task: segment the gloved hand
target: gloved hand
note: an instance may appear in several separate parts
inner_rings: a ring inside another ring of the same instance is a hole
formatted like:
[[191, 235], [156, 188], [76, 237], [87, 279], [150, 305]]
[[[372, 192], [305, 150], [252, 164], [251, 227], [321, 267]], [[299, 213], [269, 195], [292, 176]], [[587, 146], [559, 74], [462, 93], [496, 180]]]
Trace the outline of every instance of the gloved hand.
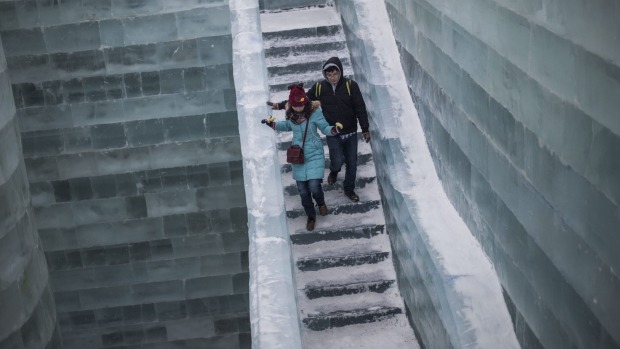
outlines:
[[262, 119], [261, 122], [262, 124], [266, 124], [268, 126], [272, 128], [275, 128], [275, 121], [276, 119], [272, 116], [270, 116], [270, 117], [266, 119]]
[[268, 101], [265, 103], [269, 106], [274, 110], [282, 110], [287, 109], [287, 100], [286, 100], [279, 103], [275, 103], [270, 101]]
[[365, 142], [368, 143], [370, 141], [371, 137], [369, 132], [363, 132], [362, 135]]
[[272, 108], [274, 110], [279, 110], [279, 106], [278, 103], [275, 103], [268, 101], [265, 103]]
[[336, 121], [334, 128], [333, 126], [331, 131], [332, 135], [336, 135], [341, 131], [339, 130], [343, 129], [343, 125], [341, 123], [337, 122]]

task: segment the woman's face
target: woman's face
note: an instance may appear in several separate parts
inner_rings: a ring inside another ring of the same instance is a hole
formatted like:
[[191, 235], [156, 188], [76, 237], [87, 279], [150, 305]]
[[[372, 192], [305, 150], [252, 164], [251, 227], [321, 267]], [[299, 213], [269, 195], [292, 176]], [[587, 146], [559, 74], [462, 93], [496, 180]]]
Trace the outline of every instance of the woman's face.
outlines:
[[292, 109], [296, 112], [303, 112], [305, 107], [303, 106], [292, 106]]

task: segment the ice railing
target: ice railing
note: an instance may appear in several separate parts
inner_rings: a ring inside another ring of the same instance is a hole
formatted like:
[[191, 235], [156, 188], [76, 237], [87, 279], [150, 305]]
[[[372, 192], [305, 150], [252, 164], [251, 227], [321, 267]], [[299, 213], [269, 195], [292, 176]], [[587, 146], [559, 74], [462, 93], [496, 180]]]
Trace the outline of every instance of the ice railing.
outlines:
[[233, 53], [233, 73], [236, 92], [240, 139], [243, 161], [243, 172], [248, 212], [249, 236], [250, 303], [252, 349], [301, 349], [300, 328], [297, 308], [296, 291], [289, 236], [286, 223], [286, 218], [279, 162], [277, 155], [275, 133], [260, 123], [260, 119], [268, 115], [269, 110], [265, 103], [268, 99], [268, 83], [261, 31], [258, 0], [230, 0], [231, 22]]
[[[371, 119], [372, 147], [379, 181], [388, 210], [386, 221], [388, 228], [392, 225], [391, 238], [396, 255], [401, 262], [400, 285], [414, 285], [425, 289], [405, 290], [401, 287], [401, 293], [412, 301], [412, 315], [423, 340], [441, 341], [445, 343], [424, 343], [428, 346], [441, 345], [457, 348], [496, 348], [501, 343], [502, 348], [515, 348], [519, 347], [502, 293], [502, 289], [495, 270], [479, 244], [451, 204], [444, 191], [435, 170], [418, 115], [408, 90], [384, 1], [373, 0], [336, 0], [336, 6], [342, 17], [355, 75], [364, 94]], [[426, 298], [420, 296], [424, 292]]]

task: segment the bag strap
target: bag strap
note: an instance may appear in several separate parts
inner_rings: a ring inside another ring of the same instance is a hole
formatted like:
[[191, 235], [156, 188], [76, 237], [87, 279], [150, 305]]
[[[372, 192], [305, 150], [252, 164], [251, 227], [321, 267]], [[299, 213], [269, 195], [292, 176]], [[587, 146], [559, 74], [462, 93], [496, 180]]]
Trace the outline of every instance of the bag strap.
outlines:
[[[320, 99], [321, 87], [322, 86], [321, 82], [317, 82], [315, 86], [315, 96]], [[351, 80], [347, 79], [345, 81], [346, 88], [347, 86], [348, 95], [351, 96], [351, 91], [350, 87], [351, 83]]]
[[305, 128], [302, 144], [301, 148], [303, 148], [305, 144], [305, 142], [307, 131], [308, 129], [310, 116], [306, 119], [306, 123], [307, 123]]

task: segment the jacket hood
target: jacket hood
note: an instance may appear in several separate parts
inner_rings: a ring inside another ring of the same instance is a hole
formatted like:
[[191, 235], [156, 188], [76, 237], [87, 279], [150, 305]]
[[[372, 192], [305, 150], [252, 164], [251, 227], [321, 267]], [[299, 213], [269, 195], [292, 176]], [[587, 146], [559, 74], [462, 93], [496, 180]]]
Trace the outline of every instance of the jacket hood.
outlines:
[[322, 73], [325, 79], [326, 79], [325, 73], [325, 69], [329, 68], [330, 67], [335, 66], [337, 67], [341, 74], [341, 80], [344, 75], [343, 68], [341, 61], [338, 57], [331, 57], [323, 64]]

